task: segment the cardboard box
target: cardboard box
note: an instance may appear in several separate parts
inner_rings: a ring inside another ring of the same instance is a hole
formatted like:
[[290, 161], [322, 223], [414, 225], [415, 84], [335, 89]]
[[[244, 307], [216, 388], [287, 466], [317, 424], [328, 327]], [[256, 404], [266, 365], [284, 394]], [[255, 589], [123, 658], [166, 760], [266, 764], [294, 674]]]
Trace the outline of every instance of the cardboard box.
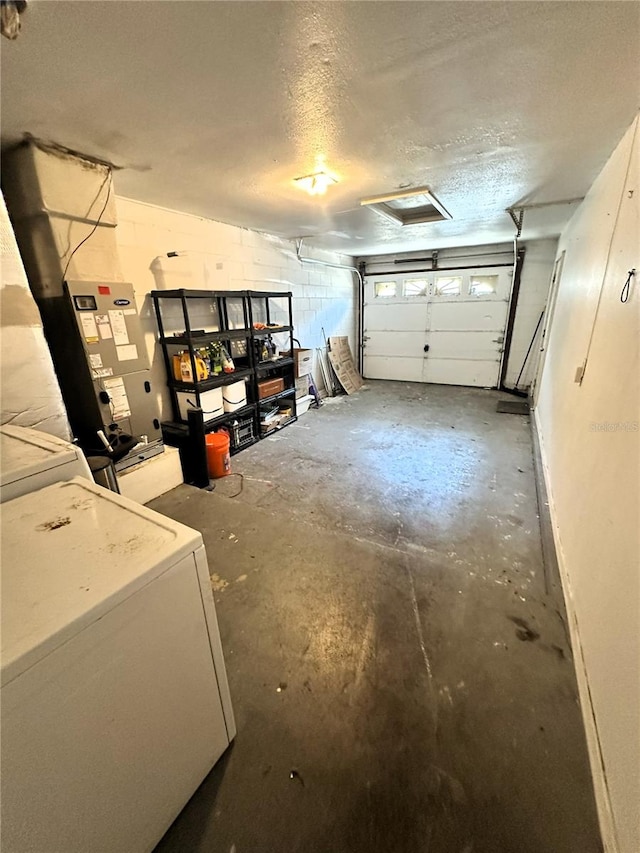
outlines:
[[295, 380], [296, 395], [296, 399], [306, 396], [309, 392], [309, 383], [311, 378], [310, 375], [305, 375]]
[[258, 396], [260, 400], [271, 396], [284, 390], [284, 380], [280, 377], [275, 379], [265, 380], [258, 383]]
[[294, 359], [295, 377], [298, 378], [312, 373], [313, 363], [313, 349], [293, 348], [292, 355]]

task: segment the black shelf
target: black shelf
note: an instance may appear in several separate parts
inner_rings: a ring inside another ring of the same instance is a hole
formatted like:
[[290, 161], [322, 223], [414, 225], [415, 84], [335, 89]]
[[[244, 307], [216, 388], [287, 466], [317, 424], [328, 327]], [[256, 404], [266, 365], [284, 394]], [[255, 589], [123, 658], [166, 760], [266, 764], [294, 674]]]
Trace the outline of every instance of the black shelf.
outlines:
[[284, 428], [294, 422], [299, 418], [295, 415], [290, 418], [265, 432], [261, 432], [261, 438], [263, 439], [268, 437], [272, 434]]
[[230, 447], [230, 456], [234, 456], [247, 448], [259, 442], [261, 437], [257, 435], [250, 440], [238, 447]]
[[231, 297], [242, 298], [248, 296], [248, 291], [225, 291], [211, 290], [189, 289], [171, 289], [169, 290], [155, 290], [150, 292], [150, 296], [154, 299], [161, 299], [165, 298], [172, 299], [185, 299], [222, 298]]
[[262, 373], [274, 369], [289, 366], [294, 364], [293, 358], [289, 357], [269, 361], [260, 362], [257, 366], [257, 370]]
[[255, 411], [256, 405], [257, 404], [251, 403], [237, 410], [230, 412], [225, 412], [224, 414], [209, 420], [205, 420], [204, 425], [205, 432], [209, 432], [213, 430], [218, 426], [223, 424], [230, 419], [235, 419], [247, 416]]
[[[292, 293], [279, 291], [232, 291], [177, 289], [151, 292], [158, 326], [158, 341], [161, 346], [172, 403], [174, 419], [163, 424], [164, 432], [180, 450], [185, 481], [201, 486], [203, 482], [208, 482], [203, 444], [205, 434], [229, 425], [236, 418], [252, 422], [254, 436], [235, 448], [232, 442], [231, 455], [235, 454], [297, 420], [295, 397], [295, 362], [293, 357], [286, 355], [275, 360], [259, 361], [262, 350], [259, 340], [272, 335], [287, 335], [288, 352], [293, 353]], [[246, 340], [246, 351], [234, 357], [238, 369], [232, 373], [224, 373], [199, 381], [187, 382], [175, 380], [173, 370], [173, 357], [178, 346], [189, 354], [192, 373], [197, 373], [197, 350], [214, 341], [231, 342]], [[248, 403], [241, 408], [206, 421], [192, 415], [189, 423], [182, 420], [180, 392], [191, 395], [197, 407], [207, 409], [200, 397], [205, 392], [230, 385], [246, 379]], [[260, 405], [289, 398], [293, 416], [262, 435], [260, 420]], [[258, 396], [258, 380], [270, 374], [282, 379], [286, 387], [283, 391], [260, 400]], [[171, 328], [185, 329], [183, 333], [167, 336], [163, 322], [163, 300], [171, 315]], [[196, 334], [191, 330], [205, 327], [219, 324], [219, 330]], [[288, 319], [287, 324], [269, 328], [275, 317]], [[254, 323], [266, 323], [267, 329], [254, 329]], [[234, 324], [242, 324], [243, 328], [230, 328]], [[210, 300], [207, 306], [202, 300]]]
[[281, 326], [262, 329], [260, 330], [256, 329], [252, 329], [251, 333], [253, 337], [266, 337], [272, 334], [277, 334], [285, 332], [291, 332], [294, 328], [290, 325], [285, 326]]
[[258, 405], [269, 403], [284, 397], [296, 392], [295, 386], [294, 388], [285, 389], [285, 390], [276, 394], [258, 400]]
[[264, 291], [248, 290], [244, 292], [246, 296], [256, 299], [269, 298], [285, 298], [291, 295], [290, 293], [279, 291]]
[[172, 336], [159, 338], [159, 342], [164, 346], [175, 345], [186, 347], [191, 343], [197, 348], [199, 343], [207, 343], [218, 340], [230, 340], [247, 339], [252, 336], [252, 330], [248, 329], [236, 329], [234, 330], [207, 332], [203, 334], [191, 334], [191, 336]]
[[237, 370], [233, 373], [226, 373], [204, 380], [193, 382], [183, 382], [172, 379], [168, 380], [168, 386], [177, 391], [197, 391], [201, 393], [211, 389], [225, 386], [244, 379], [253, 375], [254, 371], [250, 368]]
[[[161, 425], [165, 442], [170, 446], [177, 447], [189, 440], [189, 428], [188, 424], [182, 421], [164, 421]], [[234, 455], [249, 446], [259, 441], [259, 434], [256, 434], [249, 440], [243, 443], [238, 447], [234, 447], [232, 442], [230, 449], [230, 455]], [[213, 421], [205, 422], [205, 433], [210, 432], [217, 426], [222, 426], [224, 422], [224, 418], [220, 418]], [[240, 415], [241, 409], [237, 411], [228, 415]], [[245, 415], [249, 413], [243, 409]], [[255, 408], [252, 406], [247, 409]]]

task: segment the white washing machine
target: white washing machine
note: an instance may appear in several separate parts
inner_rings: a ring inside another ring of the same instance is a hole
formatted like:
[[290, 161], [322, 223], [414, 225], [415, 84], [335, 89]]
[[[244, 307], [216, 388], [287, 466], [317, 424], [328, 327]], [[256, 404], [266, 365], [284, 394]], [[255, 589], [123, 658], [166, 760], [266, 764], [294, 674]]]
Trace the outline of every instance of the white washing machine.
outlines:
[[80, 476], [93, 481], [87, 461], [79, 447], [52, 435], [33, 429], [19, 426], [3, 425], [0, 429], [0, 502], [8, 501], [27, 493], [44, 487], [52, 483], [70, 479], [75, 476]]
[[16, 853], [140, 853], [152, 850], [235, 735], [235, 726], [205, 553], [201, 534], [80, 477], [8, 501], [2, 507], [2, 594], [1, 679], [2, 727], [2, 849]]

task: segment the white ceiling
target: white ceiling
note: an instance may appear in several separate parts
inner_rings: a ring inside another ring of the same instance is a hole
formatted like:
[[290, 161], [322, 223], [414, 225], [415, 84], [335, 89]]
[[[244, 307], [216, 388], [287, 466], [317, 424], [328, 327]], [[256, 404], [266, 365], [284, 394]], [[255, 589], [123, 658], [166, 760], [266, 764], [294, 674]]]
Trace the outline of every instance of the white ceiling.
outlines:
[[[633, 2], [262, 2], [71, 2], [35, 0], [28, 6], [19, 40], [2, 44], [2, 133], [5, 146], [28, 133], [123, 166], [115, 178], [119, 195], [287, 236], [310, 236], [306, 242], [356, 255], [510, 240], [515, 230], [504, 208], [523, 202], [538, 203], [583, 196], [638, 109], [640, 4]], [[406, 186], [428, 185], [454, 217], [452, 221], [401, 228], [358, 206], [358, 199]], [[342, 180], [321, 199], [308, 197], [292, 184], [293, 178], [312, 171], [319, 154]], [[573, 208], [555, 205], [526, 213], [524, 237], [557, 235]]]

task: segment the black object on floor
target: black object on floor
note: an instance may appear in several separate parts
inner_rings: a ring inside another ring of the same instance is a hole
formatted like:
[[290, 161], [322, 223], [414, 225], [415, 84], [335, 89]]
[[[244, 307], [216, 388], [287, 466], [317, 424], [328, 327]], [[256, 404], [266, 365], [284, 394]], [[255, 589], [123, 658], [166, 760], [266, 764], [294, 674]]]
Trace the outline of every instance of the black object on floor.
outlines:
[[496, 412], [501, 413], [524, 415], [528, 415], [530, 410], [528, 401], [499, 401], [496, 408]]

